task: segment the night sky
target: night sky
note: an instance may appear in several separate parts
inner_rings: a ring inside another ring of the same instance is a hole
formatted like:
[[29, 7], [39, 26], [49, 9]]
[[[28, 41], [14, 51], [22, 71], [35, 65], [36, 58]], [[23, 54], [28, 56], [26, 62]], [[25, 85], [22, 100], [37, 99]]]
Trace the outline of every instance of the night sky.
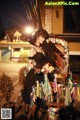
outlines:
[[[4, 27], [7, 28], [11, 28], [19, 26], [21, 26], [21, 27], [26, 25], [35, 17], [32, 17], [33, 13], [33, 11], [35, 15], [34, 8], [33, 10], [35, 3], [36, 0], [0, 0], [0, 21], [2, 21]], [[75, 31], [80, 32], [80, 6], [76, 7], [78, 6], [68, 6], [66, 7], [65, 5], [64, 14], [65, 12], [64, 16], [65, 20], [64, 22], [65, 24], [64, 26], [66, 30], [71, 32], [73, 30], [73, 26], [76, 26], [74, 27], [74, 31], [76, 28], [77, 30]], [[74, 1], [78, 1], [80, 2], [79, 0], [71, 0]], [[39, 1], [43, 1], [45, 0], [41, 0]], [[66, 0], [64, 1], [68, 1], [70, 0]], [[53, 1], [55, 0], [51, 0]], [[71, 17], [72, 15], [72, 19]]]
[[[30, 19], [28, 14], [30, 13], [28, 11], [29, 11], [29, 7], [30, 5], [29, 4], [30, 0], [0, 0], [0, 21], [2, 21], [3, 25], [5, 28], [9, 28], [21, 25], [26, 25], [27, 23]], [[28, 10], [27, 12], [26, 9], [26, 8], [28, 8]]]

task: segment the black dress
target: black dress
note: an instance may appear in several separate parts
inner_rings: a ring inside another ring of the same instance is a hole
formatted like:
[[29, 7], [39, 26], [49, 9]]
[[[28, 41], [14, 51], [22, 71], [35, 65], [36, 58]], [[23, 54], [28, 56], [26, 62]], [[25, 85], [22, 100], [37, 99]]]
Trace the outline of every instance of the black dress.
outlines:
[[[32, 91], [32, 86], [36, 84], [36, 81], [39, 81], [39, 84], [42, 80], [44, 83], [44, 74], [42, 72], [38, 73], [37, 72], [36, 74], [34, 69], [31, 69], [28, 73], [26, 77], [26, 79], [24, 83], [24, 87], [22, 91], [22, 96], [23, 100], [26, 104], [30, 104], [30, 94]], [[47, 62], [46, 56], [42, 53], [38, 52], [37, 52], [32, 59], [34, 59], [36, 63], [36, 66], [34, 66], [41, 69]]]
[[[58, 49], [57, 49], [55, 45], [50, 42], [51, 43], [44, 42], [41, 47], [42, 47], [42, 51], [43, 50], [45, 54], [41, 53], [42, 52], [38, 52], [30, 59], [34, 59], [36, 63], [36, 66], [35, 67], [42, 69], [43, 66], [47, 63], [48, 63], [56, 69], [51, 73], [48, 74], [48, 77], [49, 81], [53, 81], [54, 79], [54, 73], [57, 72], [55, 73], [59, 72], [59, 65], [58, 67], [56, 63], [57, 59], [56, 53], [58, 53], [64, 60], [63, 55]], [[24, 83], [24, 88], [22, 92], [22, 97], [24, 102], [28, 104], [30, 103], [30, 94], [32, 90], [32, 86], [35, 85], [36, 81], [39, 81], [39, 84], [42, 80], [44, 83], [44, 73], [40, 72], [41, 73], [35, 73], [35, 72], [34, 68], [30, 70], [27, 75], [26, 79]]]

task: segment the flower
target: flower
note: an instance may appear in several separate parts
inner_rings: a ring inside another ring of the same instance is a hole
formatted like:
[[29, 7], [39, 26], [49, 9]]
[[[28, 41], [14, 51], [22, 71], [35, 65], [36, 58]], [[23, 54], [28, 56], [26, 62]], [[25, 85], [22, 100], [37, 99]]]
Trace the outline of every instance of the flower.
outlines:
[[45, 64], [41, 70], [41, 72], [47, 73], [51, 73], [54, 69], [53, 65], [52, 67], [48, 62], [47, 64]]

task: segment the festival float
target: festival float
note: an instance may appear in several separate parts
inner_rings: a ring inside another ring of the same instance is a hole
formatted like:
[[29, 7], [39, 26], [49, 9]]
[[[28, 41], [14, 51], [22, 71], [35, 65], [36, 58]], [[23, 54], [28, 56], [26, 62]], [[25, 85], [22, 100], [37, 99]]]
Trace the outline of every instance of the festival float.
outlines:
[[[74, 116], [75, 114], [73, 116], [74, 110], [73, 103], [79, 100], [80, 96], [79, 91], [80, 87], [79, 86], [76, 90], [76, 84], [72, 82], [72, 72], [70, 71], [69, 64], [69, 53], [68, 42], [63, 39], [60, 38], [55, 36], [49, 36], [49, 37], [46, 41], [46, 42], [51, 44], [50, 50], [48, 49], [49, 52], [51, 52], [51, 56], [53, 57], [55, 56], [53, 63], [55, 63], [55, 67], [53, 67], [48, 63], [43, 66], [40, 71], [40, 72], [44, 73], [44, 82], [40, 82], [37, 80], [35, 85], [32, 86], [32, 91], [30, 95], [30, 105], [31, 107], [34, 106], [35, 102], [37, 99], [38, 98], [42, 99], [44, 105], [41, 106], [40, 109], [38, 109], [37, 113], [42, 109], [46, 108], [46, 110], [48, 114], [48, 120], [58, 120], [58, 117], [60, 117], [60, 120], [64, 120], [62, 119], [65, 118], [65, 120], [67, 120]], [[43, 29], [42, 27], [40, 15], [40, 7], [38, 3], [38, 7], [39, 29], [37, 30]], [[47, 74], [50, 73], [52, 74], [54, 79], [50, 81], [49, 80]], [[77, 92], [77, 94], [75, 97], [75, 93]], [[68, 110], [73, 110], [73, 113], [72, 111], [68, 112], [70, 111]], [[54, 50], [53, 51], [53, 52], [50, 51]], [[63, 116], [60, 116], [61, 115]]]
[[[39, 83], [38, 79], [36, 82], [36, 85], [32, 86], [32, 91], [30, 95], [30, 101], [31, 99], [30, 103], [31, 107], [33, 106], [37, 98], [39, 98], [43, 100], [46, 106], [48, 106], [48, 111], [47, 111], [49, 115], [49, 119], [52, 120], [56, 119], [57, 117], [58, 119], [58, 112], [61, 106], [62, 107], [68, 105], [72, 102], [71, 101], [70, 97], [71, 97], [69, 93], [71, 92], [68, 89], [68, 95], [66, 92], [66, 87], [65, 89], [66, 83], [68, 86], [68, 78], [67, 78], [70, 71], [69, 70], [69, 54], [68, 43], [64, 40], [57, 37], [48, 37], [50, 38], [46, 41], [49, 42], [50, 42], [56, 46], [56, 47], [62, 54], [64, 58], [63, 60], [60, 55], [55, 51], [57, 53], [55, 53], [57, 58], [56, 65], [57, 65], [57, 69], [59, 69], [59, 72], [58, 73], [54, 72], [52, 73], [54, 77], [54, 78], [51, 82], [49, 81], [46, 73], [51, 73], [55, 68], [51, 67], [49, 63], [44, 65], [42, 69], [41, 68], [41, 72], [45, 73], [44, 76], [44, 82]], [[67, 101], [67, 97], [69, 98]], [[56, 114], [54, 117], [55, 112]]]

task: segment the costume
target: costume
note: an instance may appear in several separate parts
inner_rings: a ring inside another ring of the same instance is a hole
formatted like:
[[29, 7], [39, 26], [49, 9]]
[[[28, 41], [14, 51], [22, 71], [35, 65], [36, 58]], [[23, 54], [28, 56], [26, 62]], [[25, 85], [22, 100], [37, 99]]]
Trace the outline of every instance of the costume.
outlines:
[[[28, 104], [30, 104], [30, 95], [32, 91], [32, 88], [36, 83], [37, 80], [39, 83], [43, 82], [44, 84], [44, 79], [45, 79], [44, 77], [45, 73], [43, 72], [47, 72], [47, 77], [49, 81], [54, 81], [54, 74], [57, 73], [57, 74], [61, 73], [62, 64], [60, 64], [61, 62], [65, 60], [64, 56], [60, 50], [55, 46], [55, 44], [50, 41], [45, 36], [44, 40], [45, 39], [43, 43], [43, 44], [40, 45], [39, 47], [40, 47], [42, 51], [40, 52], [39, 52], [35, 50], [37, 52], [31, 57], [28, 58], [31, 59], [35, 61], [35, 63], [34, 67], [30, 69], [26, 77], [25, 83], [24, 84], [24, 88], [22, 92], [22, 97], [24, 102]], [[35, 72], [35, 68], [41, 69], [40, 70], [39, 72]], [[38, 38], [38, 34], [36, 34], [35, 38], [36, 40], [36, 35]], [[33, 43], [35, 44], [34, 41]], [[40, 32], [42, 32], [41, 30]], [[44, 35], [43, 36], [44, 38]], [[49, 70], [50, 69], [52, 70]]]
[[[48, 58], [49, 63], [55, 68], [55, 72], [58, 73], [56, 72], [61, 72], [60, 69], [61, 66], [57, 63], [60, 63], [60, 60], [61, 58], [61, 62], [64, 58], [65, 59], [63, 54], [61, 52], [55, 45], [56, 44], [52, 44], [54, 43], [44, 41], [44, 42], [41, 46], [45, 54]], [[60, 59], [58, 58], [60, 57]]]
[[34, 69], [31, 69], [28, 73], [24, 84], [24, 88], [22, 92], [22, 97], [24, 102], [28, 104], [30, 104], [30, 94], [32, 90], [32, 86], [35, 85], [37, 80], [39, 81], [43, 81], [44, 79], [43, 73], [35, 74], [34, 71], [35, 73]]
[[[32, 70], [31, 68], [26, 77], [26, 79], [24, 83], [24, 88], [22, 92], [22, 97], [24, 102], [28, 104], [30, 104], [30, 94], [32, 91], [32, 86], [36, 84], [36, 81], [43, 82], [44, 82], [44, 73], [40, 72], [41, 73], [35, 73], [35, 71], [33, 67]], [[34, 56], [29, 59], [34, 59], [36, 62], [35, 68], [36, 67], [40, 69], [47, 63], [47, 60], [43, 53], [41, 53], [37, 52]]]

